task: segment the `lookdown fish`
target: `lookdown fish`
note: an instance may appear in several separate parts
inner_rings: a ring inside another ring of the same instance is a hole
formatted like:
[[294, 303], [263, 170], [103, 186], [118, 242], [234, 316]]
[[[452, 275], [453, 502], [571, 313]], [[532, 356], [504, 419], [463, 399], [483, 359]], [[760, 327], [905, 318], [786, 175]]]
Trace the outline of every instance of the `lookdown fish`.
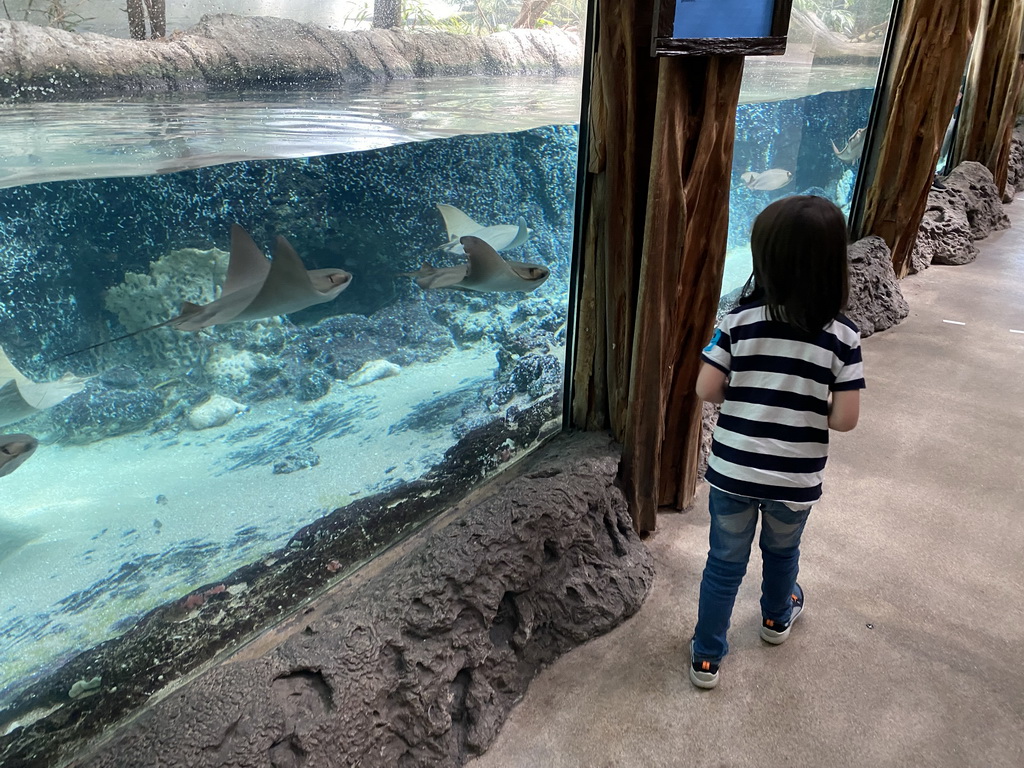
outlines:
[[789, 184], [793, 178], [792, 172], [783, 169], [773, 168], [760, 173], [749, 171], [741, 174], [741, 179], [748, 189], [759, 191], [770, 191], [779, 189]]

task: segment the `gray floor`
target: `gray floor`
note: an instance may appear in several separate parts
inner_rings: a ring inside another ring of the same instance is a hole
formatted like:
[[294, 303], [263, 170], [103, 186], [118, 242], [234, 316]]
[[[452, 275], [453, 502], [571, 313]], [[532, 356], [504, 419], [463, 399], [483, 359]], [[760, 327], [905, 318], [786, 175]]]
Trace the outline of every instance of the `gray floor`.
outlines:
[[825, 768], [850, 766], [1022, 768], [1024, 759], [1024, 332], [1024, 295], [1024, 199], [1008, 207], [1015, 228], [983, 240], [979, 259], [963, 267], [935, 267], [902, 282], [912, 313], [899, 327], [864, 340], [867, 389], [857, 430], [833, 438], [824, 499], [813, 512], [804, 537], [801, 577], [809, 606], [785, 646], [771, 647], [758, 640], [756, 554], [738, 599], [720, 685], [713, 691], [695, 690], [687, 680], [686, 647], [696, 616], [698, 582], [706, 551], [706, 489], [692, 513], [662, 515], [650, 545], [658, 561], [657, 583], [641, 612], [624, 626], [563, 657], [538, 677], [487, 754], [470, 763], [471, 768], [568, 768], [802, 766]]

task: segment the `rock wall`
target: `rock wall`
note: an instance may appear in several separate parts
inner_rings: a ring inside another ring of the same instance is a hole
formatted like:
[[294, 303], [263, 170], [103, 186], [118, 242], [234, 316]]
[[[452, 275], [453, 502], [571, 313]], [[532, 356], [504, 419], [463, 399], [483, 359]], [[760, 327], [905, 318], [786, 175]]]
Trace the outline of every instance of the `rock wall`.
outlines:
[[191, 29], [162, 40], [132, 41], [89, 33], [80, 34], [0, 19], [0, 99], [79, 99], [90, 94], [124, 95], [214, 89], [270, 89], [296, 86], [334, 86], [405, 78], [468, 75], [570, 74], [582, 69], [582, 37], [560, 29], [506, 31], [484, 36], [408, 32], [399, 30], [338, 31], [286, 19], [221, 15], [206, 16]]
[[[588, 639], [607, 632], [639, 609], [654, 580], [653, 559], [632, 529], [624, 498], [617, 486], [618, 452], [605, 435], [583, 433], [558, 437], [497, 484], [453, 522], [428, 536], [411, 554], [369, 578], [324, 597], [260, 645], [274, 646], [261, 652], [247, 651], [209, 670], [150, 708], [74, 763], [79, 768], [266, 766], [457, 766], [490, 746], [507, 714], [542, 666]], [[75, 709], [100, 709], [107, 695], [104, 684], [94, 696], [69, 703]], [[40, 749], [48, 749], [52, 739], [39, 741]]]

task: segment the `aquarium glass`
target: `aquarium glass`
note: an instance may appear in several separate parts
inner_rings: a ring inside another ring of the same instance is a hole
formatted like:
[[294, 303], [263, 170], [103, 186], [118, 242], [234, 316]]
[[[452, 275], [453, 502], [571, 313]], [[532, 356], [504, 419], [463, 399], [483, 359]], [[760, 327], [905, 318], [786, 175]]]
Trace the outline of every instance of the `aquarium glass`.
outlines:
[[779, 57], [753, 57], [747, 58], [737, 116], [730, 213], [729, 241], [722, 289], [723, 297], [735, 296], [751, 274], [750, 233], [754, 219], [770, 202], [790, 194], [815, 194], [831, 199], [849, 215], [867, 127], [893, 7], [892, 0], [794, 0], [786, 55]]
[[[0, 738], [79, 696], [115, 697], [121, 658], [157, 690], [209, 652], [248, 637], [407, 535], [476, 485], [517, 461], [560, 428], [583, 79], [581, 70], [568, 75], [406, 77], [367, 84], [49, 100], [42, 93], [16, 92], [0, 104], [0, 434]], [[168, 35], [210, 12], [277, 15], [336, 28], [366, 28], [372, 8], [356, 3], [194, 3], [167, 3]], [[460, 4], [424, 4], [402, 23], [410, 34], [461, 31], [469, 38], [512, 26], [521, 4], [504, 4], [485, 19]], [[78, 3], [66, 29], [128, 37], [125, 14], [108, 3]], [[533, 24], [575, 36], [586, 5], [565, 6]], [[7, 1], [7, 16], [42, 23], [41, 4]], [[171, 627], [163, 651], [139, 663], [154, 626]]]

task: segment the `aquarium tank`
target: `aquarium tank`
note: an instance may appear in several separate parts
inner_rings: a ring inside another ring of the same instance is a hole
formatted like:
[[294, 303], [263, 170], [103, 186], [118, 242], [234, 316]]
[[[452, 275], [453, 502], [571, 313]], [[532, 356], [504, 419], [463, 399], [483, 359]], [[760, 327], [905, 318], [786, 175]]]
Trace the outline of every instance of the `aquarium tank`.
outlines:
[[757, 214], [777, 198], [797, 194], [819, 195], [834, 201], [849, 217], [887, 37], [894, 13], [894, 0], [794, 0], [786, 55], [779, 57], [750, 58], [746, 61], [737, 114], [728, 248], [722, 292], [726, 305], [735, 299], [751, 274], [750, 231]]
[[[169, 88], [169, 92], [89, 92], [84, 75], [69, 68], [40, 82], [0, 77], [0, 420], [0, 737], [31, 724], [67, 700], [102, 693], [112, 699], [125, 675], [150, 680], [149, 694], [269, 625], [402, 539], [491, 475], [512, 465], [562, 427], [564, 368], [578, 163], [585, 3], [565, 3], [522, 18], [520, 3], [425, 3], [399, 5], [398, 34], [474, 42], [491, 35], [540, 34], [561, 57], [551, 71], [519, 75], [449, 74], [440, 61], [435, 76], [381, 77], [337, 84], [316, 80], [272, 87]], [[375, 9], [360, 3], [174, 3], [161, 18], [143, 17], [149, 38], [164, 23], [167, 39], [138, 41], [125, 11], [103, 2], [36, 3], [7, 0], [0, 30], [52, 41], [49, 52], [93, 47], [130, 53], [140, 46], [187, 46], [219, 34], [282, 29], [325, 40], [371, 28]], [[212, 10], [244, 15], [199, 18]]]

